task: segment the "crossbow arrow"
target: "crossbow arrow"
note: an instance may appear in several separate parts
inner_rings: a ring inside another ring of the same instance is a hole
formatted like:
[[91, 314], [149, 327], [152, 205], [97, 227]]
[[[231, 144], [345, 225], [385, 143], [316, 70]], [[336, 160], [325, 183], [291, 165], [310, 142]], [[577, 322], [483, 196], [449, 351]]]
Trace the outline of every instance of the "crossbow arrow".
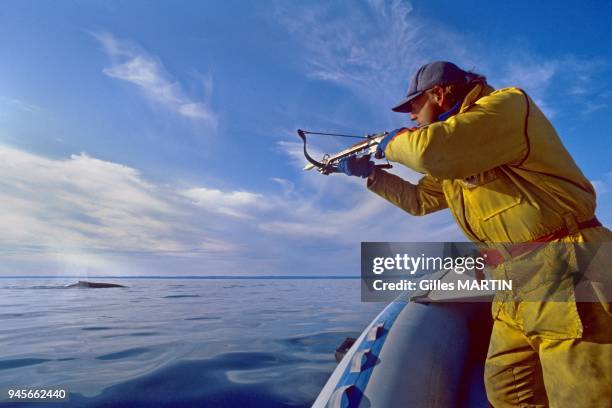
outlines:
[[[339, 134], [331, 133], [313, 132], [297, 129], [298, 136], [303, 140], [303, 150], [305, 158], [309, 163], [302, 170], [310, 170], [315, 168], [321, 173], [327, 175], [338, 172], [337, 166], [339, 161], [343, 158], [351, 156], [361, 156], [373, 154], [376, 150], [377, 146], [389, 132], [383, 132], [362, 136]], [[319, 162], [311, 156], [307, 150], [307, 141], [306, 136], [307, 134], [364, 139], [356, 144], [333, 155], [325, 154]], [[391, 168], [391, 165], [389, 163], [376, 166], [380, 168]]]

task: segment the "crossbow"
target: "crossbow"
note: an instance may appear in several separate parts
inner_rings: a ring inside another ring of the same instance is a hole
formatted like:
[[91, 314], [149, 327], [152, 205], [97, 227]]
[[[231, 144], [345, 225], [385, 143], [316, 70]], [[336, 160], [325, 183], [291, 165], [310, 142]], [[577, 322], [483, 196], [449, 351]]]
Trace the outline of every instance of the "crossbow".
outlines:
[[[338, 172], [338, 164], [341, 159], [351, 156], [362, 156], [374, 154], [378, 145], [389, 132], [385, 132], [370, 134], [363, 136], [349, 135], [330, 133], [313, 132], [297, 129], [298, 136], [303, 140], [303, 152], [306, 159], [309, 163], [302, 170], [310, 170], [315, 168], [322, 174], [327, 175]], [[343, 150], [335, 154], [325, 154], [319, 162], [311, 156], [307, 150], [307, 134], [332, 136], [337, 137], [358, 138], [364, 140], [355, 144], [349, 148]], [[391, 168], [391, 165], [389, 163], [376, 166], [380, 168]]]

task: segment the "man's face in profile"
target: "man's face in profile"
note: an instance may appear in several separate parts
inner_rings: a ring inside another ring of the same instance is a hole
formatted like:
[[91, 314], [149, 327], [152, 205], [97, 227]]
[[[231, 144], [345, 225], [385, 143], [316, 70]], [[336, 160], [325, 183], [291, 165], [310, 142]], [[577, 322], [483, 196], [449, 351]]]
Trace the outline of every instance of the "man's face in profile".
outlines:
[[438, 116], [445, 112], [442, 108], [442, 100], [438, 94], [441, 88], [437, 86], [426, 91], [411, 101], [410, 107], [411, 105], [410, 119], [415, 122], [419, 126], [425, 126], [438, 121]]

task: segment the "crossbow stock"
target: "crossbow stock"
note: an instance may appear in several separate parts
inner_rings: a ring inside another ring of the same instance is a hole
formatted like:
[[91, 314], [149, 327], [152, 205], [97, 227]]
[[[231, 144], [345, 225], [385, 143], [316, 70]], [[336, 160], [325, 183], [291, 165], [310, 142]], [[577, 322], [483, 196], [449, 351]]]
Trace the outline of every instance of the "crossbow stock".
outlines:
[[[329, 133], [313, 132], [297, 129], [298, 136], [303, 140], [303, 152], [306, 159], [309, 163], [302, 170], [310, 170], [315, 168], [321, 173], [327, 175], [338, 172], [337, 168], [339, 161], [343, 158], [351, 156], [361, 156], [370, 155], [376, 152], [377, 146], [389, 132], [383, 132], [361, 136], [337, 134]], [[324, 135], [342, 137], [360, 138], [364, 140], [354, 145], [335, 154], [325, 154], [319, 162], [311, 156], [307, 150], [307, 134]], [[376, 166], [380, 168], [391, 168], [391, 165], [389, 163]]]

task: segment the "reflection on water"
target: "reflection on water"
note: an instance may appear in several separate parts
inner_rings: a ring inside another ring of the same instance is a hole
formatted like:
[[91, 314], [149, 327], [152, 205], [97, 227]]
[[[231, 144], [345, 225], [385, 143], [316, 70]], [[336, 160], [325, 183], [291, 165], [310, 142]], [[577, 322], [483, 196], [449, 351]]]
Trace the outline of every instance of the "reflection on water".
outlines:
[[359, 280], [222, 280], [191, 280], [120, 279], [128, 288], [89, 289], [63, 288], [75, 280], [3, 279], [0, 283], [0, 388], [62, 385], [71, 389], [70, 402], [59, 405], [18, 403], [14, 406], [127, 407], [163, 406], [182, 407], [204, 406], [219, 407], [294, 407], [309, 406], [335, 366], [334, 349], [348, 336], [356, 336], [385, 305], [360, 303]]

